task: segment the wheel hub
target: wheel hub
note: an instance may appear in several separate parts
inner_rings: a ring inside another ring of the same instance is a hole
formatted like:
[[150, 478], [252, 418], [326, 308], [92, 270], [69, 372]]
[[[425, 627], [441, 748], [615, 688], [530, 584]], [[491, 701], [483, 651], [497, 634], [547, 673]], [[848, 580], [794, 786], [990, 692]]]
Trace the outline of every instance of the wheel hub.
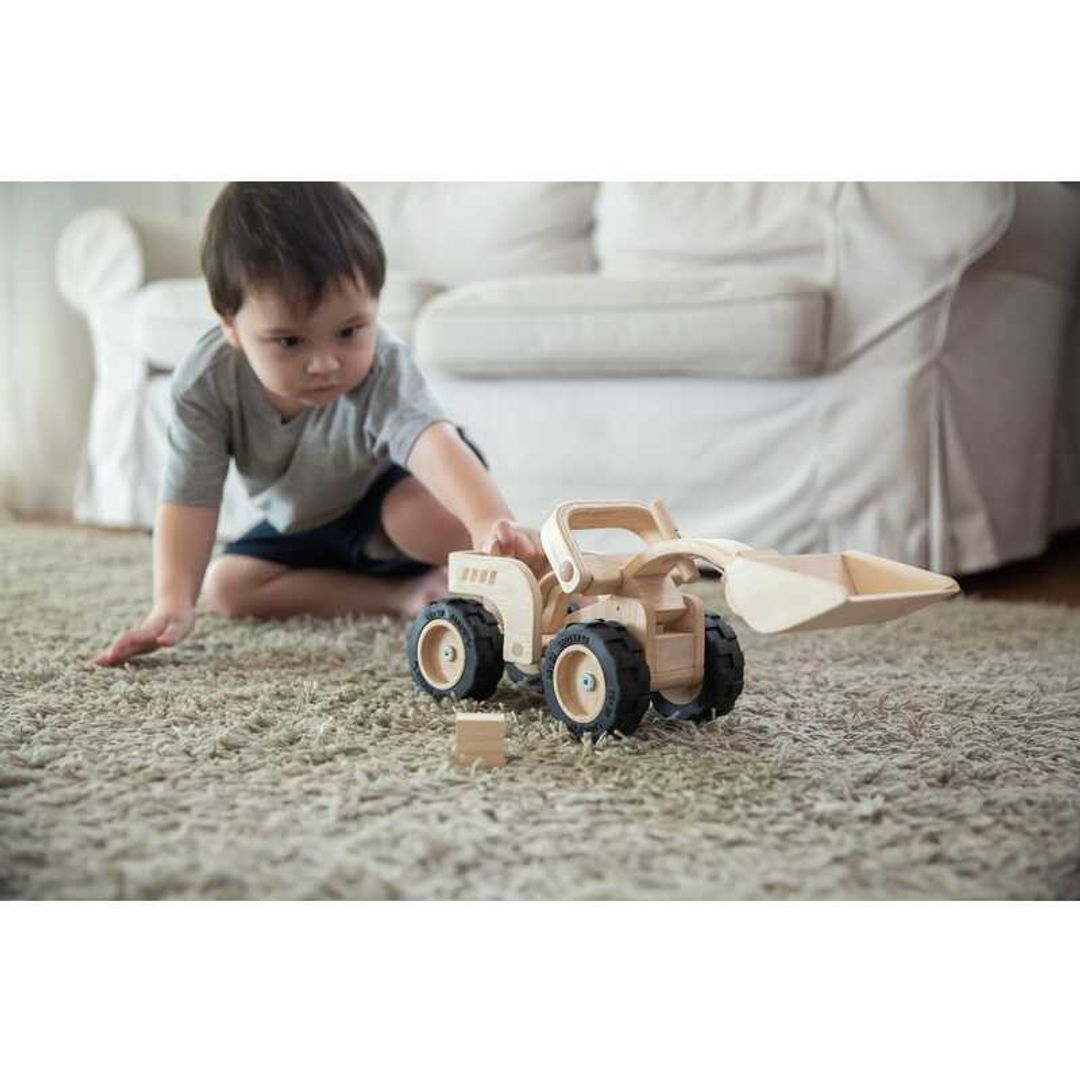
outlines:
[[440, 690], [447, 690], [457, 684], [464, 673], [465, 661], [465, 645], [461, 634], [450, 621], [436, 618], [425, 626], [417, 642], [417, 662], [423, 676], [430, 685]]
[[606, 681], [599, 660], [592, 651], [582, 645], [573, 645], [565, 649], [556, 660], [553, 672], [554, 689], [561, 708], [575, 722], [585, 724], [593, 722], [603, 710], [606, 694]]

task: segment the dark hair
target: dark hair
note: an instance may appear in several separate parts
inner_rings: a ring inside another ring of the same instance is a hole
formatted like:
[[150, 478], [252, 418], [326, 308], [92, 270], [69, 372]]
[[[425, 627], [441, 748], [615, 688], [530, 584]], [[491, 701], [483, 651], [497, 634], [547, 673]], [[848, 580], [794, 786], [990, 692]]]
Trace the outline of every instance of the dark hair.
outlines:
[[328, 288], [345, 278], [362, 278], [372, 296], [378, 298], [386, 278], [386, 257], [374, 223], [355, 194], [340, 183], [274, 183], [236, 182], [225, 185], [210, 211], [203, 236], [200, 257], [214, 309], [223, 317], [232, 318], [243, 304], [245, 288], [272, 282], [294, 302], [305, 301], [309, 312], [319, 303]]

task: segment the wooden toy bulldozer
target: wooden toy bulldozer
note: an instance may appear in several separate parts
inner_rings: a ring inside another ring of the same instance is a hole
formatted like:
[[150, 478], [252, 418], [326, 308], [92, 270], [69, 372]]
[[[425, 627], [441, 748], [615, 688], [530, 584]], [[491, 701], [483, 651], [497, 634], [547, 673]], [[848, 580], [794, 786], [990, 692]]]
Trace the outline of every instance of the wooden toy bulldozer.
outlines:
[[[505, 672], [513, 682], [542, 688], [549, 709], [574, 735], [634, 732], [650, 704], [662, 717], [703, 721], [731, 711], [743, 687], [743, 656], [733, 628], [717, 614], [705, 611], [703, 600], [678, 588], [700, 577], [696, 558], [711, 564], [722, 573], [728, 605], [754, 629], [764, 633], [848, 626], [890, 620], [957, 593], [960, 586], [948, 577], [861, 552], [785, 556], [724, 539], [681, 539], [665, 505], [658, 499], [652, 503], [570, 502], [559, 504], [541, 529], [541, 541], [551, 569], [539, 579], [520, 560], [471, 552], [451, 553], [449, 564], [451, 598], [429, 605], [413, 623], [408, 636], [409, 667], [418, 686], [434, 697], [489, 699]], [[643, 541], [644, 549], [626, 556], [581, 552], [573, 533], [592, 529], [625, 529]]]

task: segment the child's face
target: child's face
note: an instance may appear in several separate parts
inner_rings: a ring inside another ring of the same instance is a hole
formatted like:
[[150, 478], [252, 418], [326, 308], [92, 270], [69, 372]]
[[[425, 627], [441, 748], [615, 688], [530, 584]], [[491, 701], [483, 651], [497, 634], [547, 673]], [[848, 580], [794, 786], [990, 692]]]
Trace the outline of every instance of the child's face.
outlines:
[[247, 290], [241, 308], [232, 319], [221, 319], [229, 344], [242, 351], [273, 403], [281, 411], [295, 416], [305, 407], [322, 405], [355, 388], [369, 374], [374, 356], [377, 305], [364, 284], [345, 279], [329, 291], [310, 314], [291, 305], [279, 290], [269, 285]]

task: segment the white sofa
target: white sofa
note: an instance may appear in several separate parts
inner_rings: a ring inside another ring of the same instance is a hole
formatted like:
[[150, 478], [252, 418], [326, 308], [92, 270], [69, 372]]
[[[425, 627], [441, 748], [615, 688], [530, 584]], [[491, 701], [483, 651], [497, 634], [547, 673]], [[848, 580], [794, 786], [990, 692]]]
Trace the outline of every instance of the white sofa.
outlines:
[[[380, 318], [410, 342], [444, 405], [481, 444], [518, 518], [538, 524], [557, 501], [572, 498], [666, 499], [684, 535], [725, 536], [791, 553], [858, 548], [956, 575], [1039, 554], [1053, 532], [1080, 524], [1080, 390], [1072, 328], [1080, 259], [1080, 197], [1056, 184], [400, 183], [353, 185], [379, 224], [392, 266]], [[76, 497], [76, 518], [109, 525], [151, 525], [163, 458], [168, 373], [214, 317], [196, 267], [200, 220], [152, 221], [96, 209], [74, 219], [61, 237], [56, 263], [60, 290], [90, 323], [97, 371], [90, 430]], [[241, 484], [232, 476], [221, 520], [221, 536], [234, 536], [254, 519]]]

